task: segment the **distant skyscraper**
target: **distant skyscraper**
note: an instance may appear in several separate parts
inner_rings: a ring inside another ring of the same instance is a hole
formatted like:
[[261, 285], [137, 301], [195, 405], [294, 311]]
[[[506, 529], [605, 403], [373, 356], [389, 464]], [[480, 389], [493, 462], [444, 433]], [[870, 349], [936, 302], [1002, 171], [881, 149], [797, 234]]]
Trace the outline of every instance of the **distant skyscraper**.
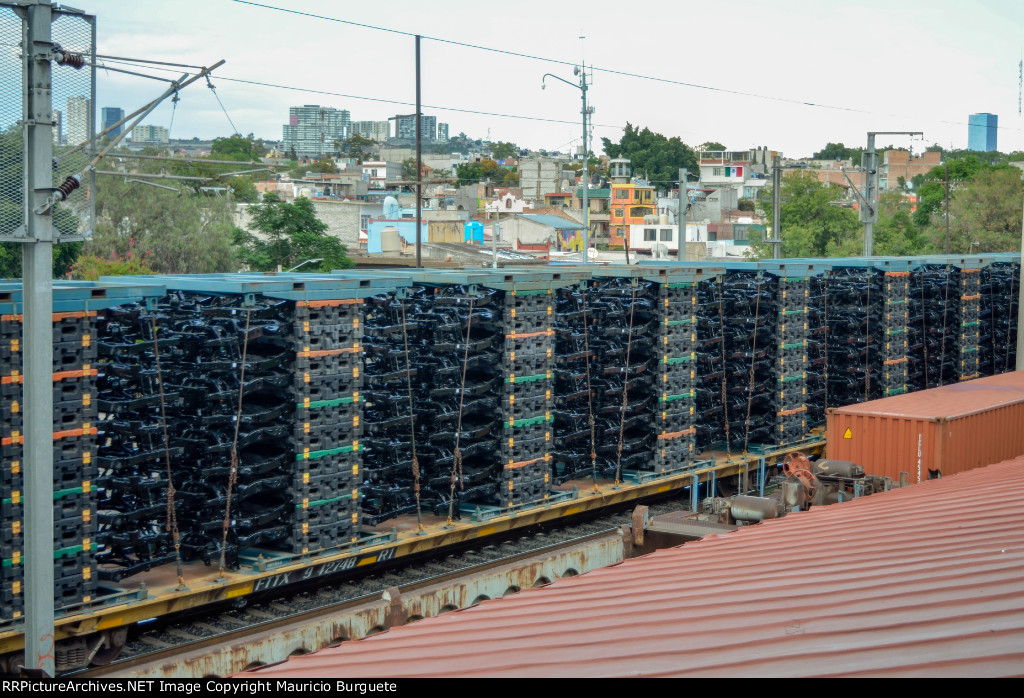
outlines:
[[968, 149], [975, 151], [997, 151], [997, 140], [998, 116], [989, 112], [969, 115]]
[[[416, 118], [414, 114], [412, 115], [401, 115], [394, 117], [397, 121], [396, 132], [396, 138], [415, 140], [416, 136]], [[426, 141], [432, 141], [436, 140], [437, 128], [436, 116], [421, 115], [421, 138]]]
[[449, 137], [449, 125], [446, 123], [437, 123], [437, 140], [444, 142], [448, 141]]
[[53, 145], [60, 146], [64, 144], [63, 127], [63, 113], [59, 110], [53, 110]]
[[[104, 107], [101, 111], [101, 131], [103, 131], [124, 118], [124, 113], [123, 109], [114, 107]], [[123, 125], [120, 125], [106, 135], [110, 138], [114, 138], [122, 133]]]
[[294, 149], [295, 155], [302, 157], [319, 157], [336, 151], [334, 144], [336, 140], [347, 138], [351, 133], [351, 117], [349, 111], [315, 105], [289, 107], [289, 123], [283, 126], [284, 152], [288, 153]]
[[351, 123], [351, 132], [348, 136], [356, 135], [379, 142], [385, 142], [388, 138], [390, 134], [390, 125], [388, 121], [355, 121]]
[[77, 96], [67, 98], [67, 145], [78, 145], [90, 138], [91, 128], [91, 114], [92, 108], [91, 101], [83, 96]]

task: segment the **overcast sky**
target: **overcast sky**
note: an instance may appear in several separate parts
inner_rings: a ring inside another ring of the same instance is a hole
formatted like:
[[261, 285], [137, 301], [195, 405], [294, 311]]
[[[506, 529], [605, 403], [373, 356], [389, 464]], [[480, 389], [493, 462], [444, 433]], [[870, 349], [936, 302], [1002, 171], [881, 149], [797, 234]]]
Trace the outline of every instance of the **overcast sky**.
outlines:
[[[588, 97], [594, 108], [594, 151], [601, 152], [600, 137], [618, 140], [626, 121], [696, 144], [715, 139], [733, 150], [763, 145], [794, 157], [807, 156], [830, 140], [863, 146], [867, 131], [924, 131], [924, 140], [882, 136], [879, 144], [967, 146], [967, 115], [985, 111], [999, 115], [998, 147], [1001, 151], [1024, 150], [1024, 123], [1018, 113], [1018, 64], [1024, 44], [1024, 3], [1019, 0], [800, 0], [639, 2], [509, 2], [388, 0], [383, 2], [260, 0], [264, 4], [392, 30], [386, 31], [278, 11], [231, 0], [75, 0], [70, 4], [98, 16], [98, 53], [198, 65], [227, 61], [214, 75], [214, 85], [238, 131], [280, 140], [290, 105], [317, 104], [350, 110], [353, 120], [383, 120], [398, 113], [411, 113], [415, 99], [414, 38], [397, 32], [422, 35], [422, 100], [425, 112], [450, 125], [450, 134], [513, 141], [523, 147], [567, 150], [580, 140], [580, 90], [550, 79], [542, 92], [541, 78], [546, 71], [575, 83], [572, 66], [583, 58], [595, 69]], [[231, 133], [231, 126], [207, 87], [197, 84], [184, 91], [174, 117], [172, 138], [210, 138]], [[96, 107], [115, 106], [131, 111], [163, 90], [155, 81], [99, 72]], [[146, 123], [170, 126], [170, 105], [153, 113]], [[528, 58], [447, 43], [458, 42], [536, 57]], [[230, 81], [226, 78], [264, 82], [296, 89], [257, 86]], [[607, 70], [658, 78], [662, 81], [613, 74]], [[454, 110], [489, 112], [503, 116], [474, 114]]]

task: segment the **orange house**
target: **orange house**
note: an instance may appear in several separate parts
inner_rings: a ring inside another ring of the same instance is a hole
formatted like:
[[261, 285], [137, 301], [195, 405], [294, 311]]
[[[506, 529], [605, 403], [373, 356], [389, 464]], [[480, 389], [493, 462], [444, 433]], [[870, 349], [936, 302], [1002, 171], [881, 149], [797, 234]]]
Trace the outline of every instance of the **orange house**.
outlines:
[[609, 235], [609, 245], [613, 248], [623, 248], [631, 224], [644, 224], [644, 216], [656, 214], [657, 210], [654, 187], [631, 183], [611, 183]]

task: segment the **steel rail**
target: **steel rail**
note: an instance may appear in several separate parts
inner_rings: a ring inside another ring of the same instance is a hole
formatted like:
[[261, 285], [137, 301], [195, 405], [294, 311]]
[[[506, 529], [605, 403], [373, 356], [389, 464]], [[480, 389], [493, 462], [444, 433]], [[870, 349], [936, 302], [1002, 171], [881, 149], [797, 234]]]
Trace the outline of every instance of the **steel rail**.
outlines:
[[[183, 653], [212, 648], [220, 645], [244, 641], [247, 637], [299, 622], [313, 622], [325, 616], [335, 616], [346, 611], [380, 599], [385, 589], [377, 591], [256, 623], [177, 645], [113, 661], [109, 665], [84, 669], [63, 674], [68, 677], [91, 678], [116, 675], [120, 672], [144, 665], [173, 659]], [[547, 556], [557, 551], [610, 536], [619, 536], [618, 527], [610, 527], [603, 530], [477, 564], [473, 564], [447, 573], [432, 575], [396, 586], [403, 596], [427, 587], [449, 582], [507, 565]], [[288, 603], [279, 599], [277, 603]]]

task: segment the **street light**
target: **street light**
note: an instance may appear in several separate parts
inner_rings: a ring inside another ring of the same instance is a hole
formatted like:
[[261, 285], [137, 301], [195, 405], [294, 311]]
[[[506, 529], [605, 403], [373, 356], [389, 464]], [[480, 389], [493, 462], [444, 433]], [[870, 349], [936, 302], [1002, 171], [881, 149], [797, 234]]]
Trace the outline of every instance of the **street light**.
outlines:
[[580, 76], [580, 83], [576, 84], [550, 73], [546, 73], [542, 78], [542, 90], [546, 88], [545, 79], [551, 77], [573, 87], [581, 90], [582, 106], [583, 144], [583, 160], [584, 164], [582, 181], [583, 195], [583, 215], [584, 235], [582, 255], [582, 263], [587, 265], [589, 258], [589, 208], [588, 181], [589, 177], [588, 166], [588, 130], [587, 85], [585, 63], [581, 66], [574, 66], [574, 75]]

